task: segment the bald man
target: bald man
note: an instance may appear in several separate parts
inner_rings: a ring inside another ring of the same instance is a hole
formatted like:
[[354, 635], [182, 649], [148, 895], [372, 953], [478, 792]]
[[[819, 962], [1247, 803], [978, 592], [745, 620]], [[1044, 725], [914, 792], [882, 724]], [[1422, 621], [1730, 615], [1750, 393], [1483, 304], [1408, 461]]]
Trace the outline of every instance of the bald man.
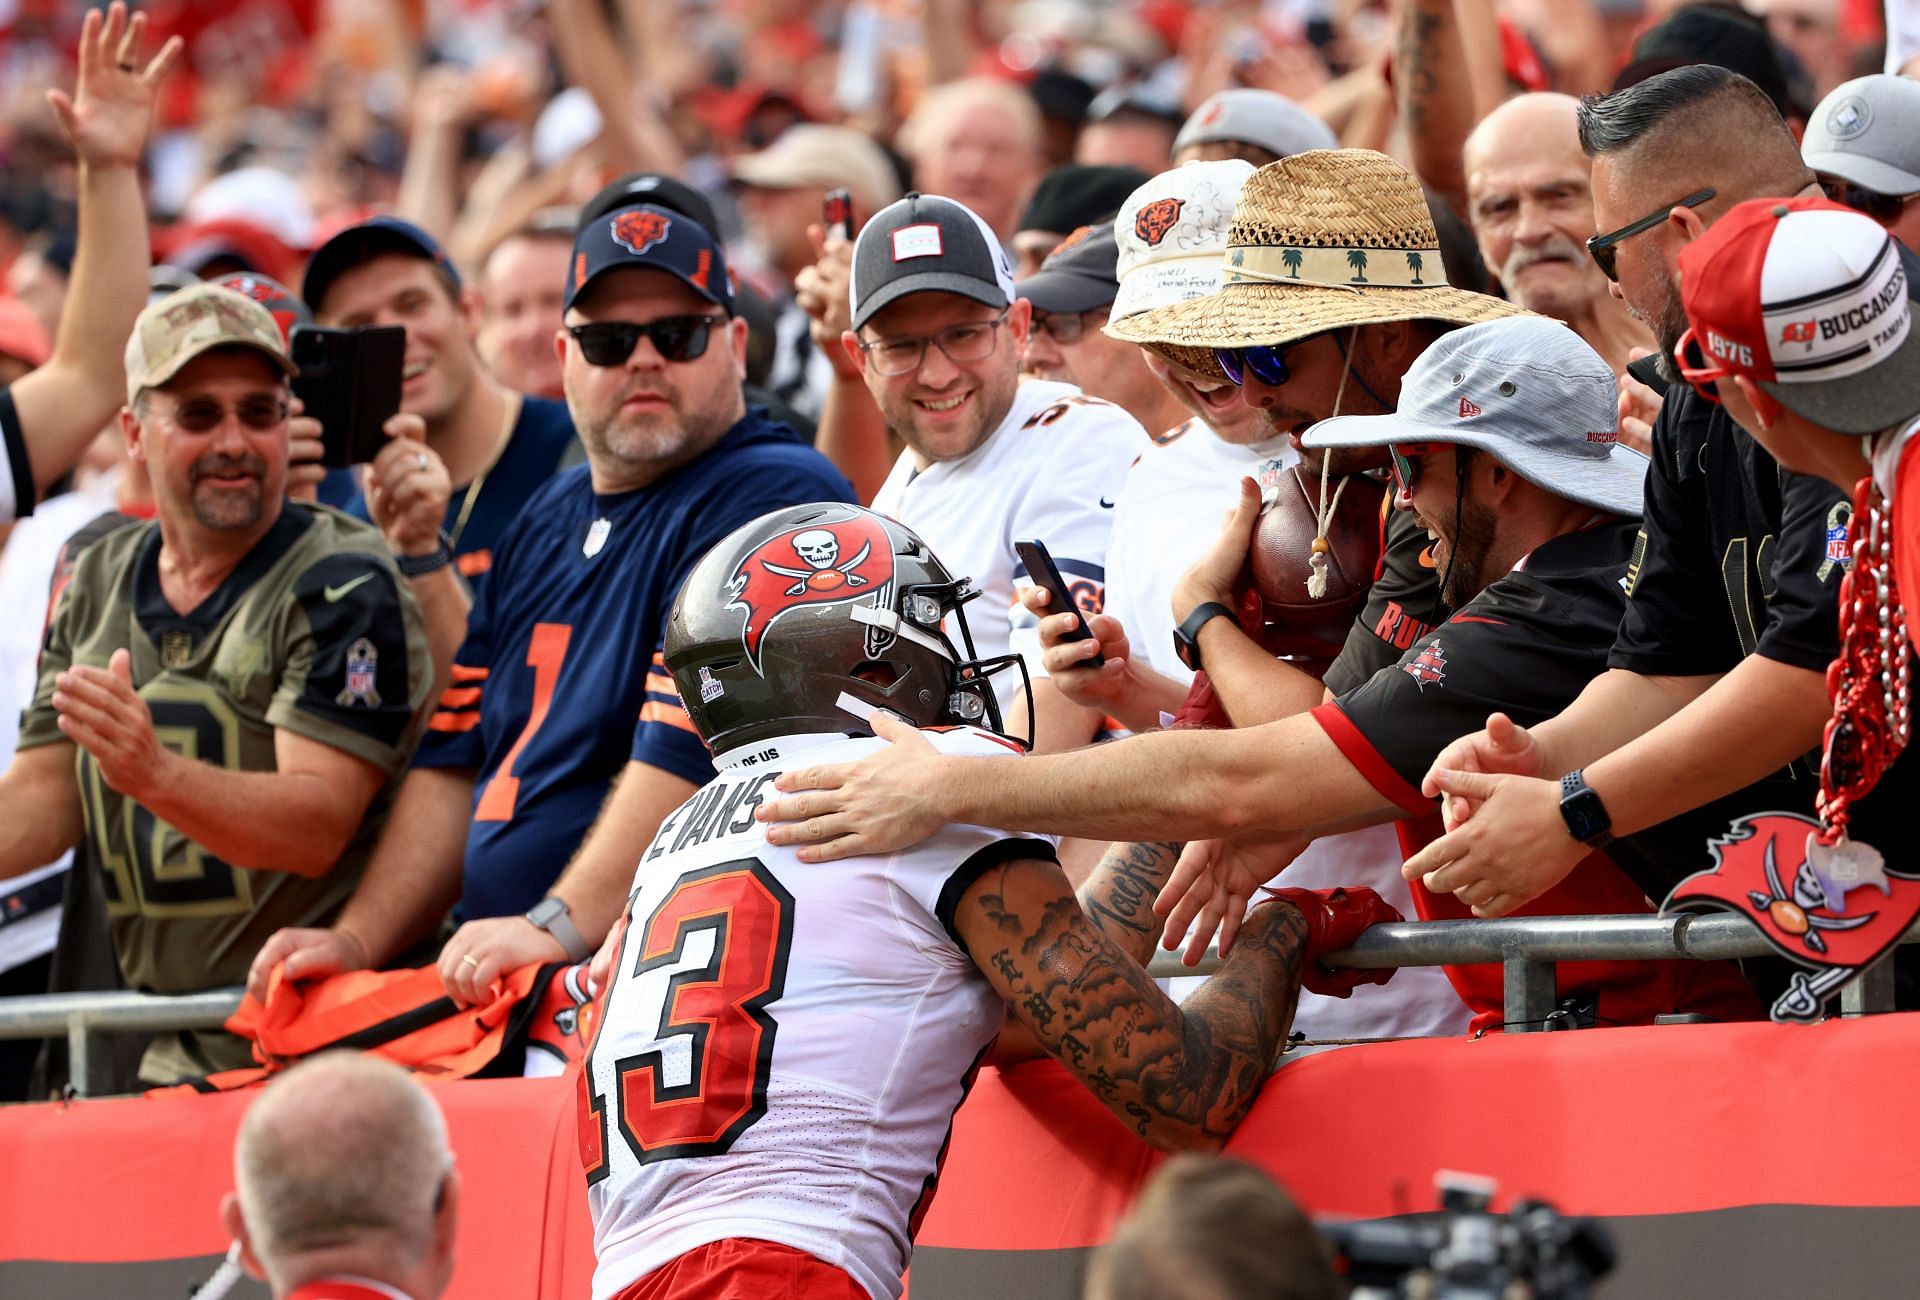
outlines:
[[1004, 246], [1010, 248], [1023, 200], [1046, 168], [1043, 152], [1044, 125], [1038, 108], [1023, 89], [999, 78], [975, 77], [949, 83], [927, 92], [899, 134], [899, 145], [913, 163], [914, 187], [921, 193], [942, 195], [964, 204], [986, 221]]
[[1483, 119], [1468, 138], [1463, 149], [1469, 215], [1483, 260], [1499, 279], [1508, 298], [1526, 309], [1567, 322], [1619, 375], [1625, 370], [1631, 348], [1652, 348], [1652, 335], [1608, 290], [1608, 281], [1586, 252], [1583, 241], [1595, 232], [1589, 161], [1581, 149], [1577, 122], [1578, 100], [1565, 94], [1533, 93], [1508, 100]]
[[220, 1213], [249, 1273], [267, 1281], [276, 1300], [436, 1300], [451, 1280], [459, 1181], [448, 1146], [444, 1119], [431, 1097], [405, 1070], [376, 1057], [336, 1051], [301, 1063], [267, 1086], [241, 1122], [235, 1149], [236, 1192], [225, 1197]]

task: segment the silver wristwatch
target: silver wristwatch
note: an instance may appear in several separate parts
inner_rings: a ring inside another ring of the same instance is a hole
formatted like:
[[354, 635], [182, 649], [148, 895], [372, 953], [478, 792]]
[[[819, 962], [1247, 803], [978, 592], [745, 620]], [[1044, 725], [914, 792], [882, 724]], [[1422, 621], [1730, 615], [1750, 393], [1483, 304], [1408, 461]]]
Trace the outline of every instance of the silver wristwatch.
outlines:
[[562, 899], [551, 895], [543, 899], [525, 914], [525, 919], [551, 935], [561, 943], [569, 962], [578, 962], [589, 956], [592, 951], [571, 919], [569, 905]]

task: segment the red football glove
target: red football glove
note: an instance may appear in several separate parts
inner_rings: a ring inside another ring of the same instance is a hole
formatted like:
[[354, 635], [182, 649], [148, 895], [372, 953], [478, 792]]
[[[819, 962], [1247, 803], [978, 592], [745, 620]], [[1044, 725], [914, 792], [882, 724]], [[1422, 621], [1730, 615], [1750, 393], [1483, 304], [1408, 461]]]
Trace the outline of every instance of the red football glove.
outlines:
[[1301, 969], [1301, 983], [1309, 992], [1344, 999], [1360, 984], [1385, 984], [1395, 972], [1393, 968], [1371, 969], [1329, 969], [1319, 962], [1320, 955], [1348, 948], [1360, 934], [1376, 923], [1405, 920], [1403, 916], [1369, 887], [1312, 890], [1299, 888], [1261, 889], [1266, 897], [1291, 904], [1306, 920], [1308, 936]]

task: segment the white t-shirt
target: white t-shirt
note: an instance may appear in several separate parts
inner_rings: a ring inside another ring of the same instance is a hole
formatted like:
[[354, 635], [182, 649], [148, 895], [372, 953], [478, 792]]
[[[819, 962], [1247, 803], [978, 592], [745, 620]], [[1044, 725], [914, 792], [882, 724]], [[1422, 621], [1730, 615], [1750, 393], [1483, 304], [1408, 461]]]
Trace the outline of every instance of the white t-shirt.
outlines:
[[[1036, 620], [1017, 604], [1016, 590], [1033, 584], [1014, 550], [1015, 541], [1042, 540], [1084, 611], [1099, 612], [1104, 605], [1109, 534], [1115, 502], [1132, 463], [1151, 443], [1143, 428], [1123, 408], [1085, 395], [1073, 385], [1031, 380], [1018, 385], [1009, 412], [993, 433], [969, 456], [917, 469], [911, 450], [901, 454], [871, 507], [915, 529], [954, 576], [969, 578], [982, 595], [964, 608], [978, 656], [1020, 653], [1032, 677], [1043, 677]], [[1017, 673], [999, 673], [994, 682], [1003, 711], [1016, 699], [1020, 685]]]
[[[1005, 1007], [948, 927], [960, 895], [987, 867], [1016, 857], [1052, 857], [1049, 844], [978, 827], [951, 826], [907, 852], [811, 866], [767, 842], [752, 813], [787, 766], [856, 761], [885, 742], [810, 734], [746, 747], [716, 758], [717, 777], [667, 818], [639, 865], [627, 933], [586, 1070], [591, 1089], [584, 1125], [599, 1121], [600, 1160], [588, 1175], [597, 1262], [593, 1295], [604, 1300], [692, 1248], [734, 1236], [791, 1245], [847, 1272], [875, 1298], [899, 1295], [917, 1210], [930, 1193], [938, 1159], [974, 1066], [1001, 1027]], [[1005, 754], [1008, 743], [971, 728], [925, 733], [944, 753]]]
[[[1222, 515], [1235, 504], [1238, 479], [1258, 475], [1268, 461], [1296, 464], [1298, 457], [1286, 441], [1243, 447], [1223, 442], [1201, 421], [1190, 420], [1156, 441], [1132, 468], [1115, 506], [1109, 550], [1106, 612], [1121, 621], [1134, 656], [1175, 681], [1189, 683], [1193, 675], [1173, 652], [1172, 592], [1181, 575], [1209, 549], [1218, 535]], [[1314, 1039], [1448, 1035], [1465, 1032], [1471, 1015], [1439, 967], [1401, 969], [1387, 985], [1363, 985], [1343, 1000], [1301, 991], [1292, 1028]], [[1273, 883], [1290, 887], [1318, 889], [1362, 885], [1372, 888], [1407, 917], [1415, 915], [1409, 887], [1400, 874], [1401, 853], [1393, 826], [1382, 825], [1316, 839]], [[1180, 1001], [1202, 982], [1183, 978], [1169, 982], [1169, 994]]]

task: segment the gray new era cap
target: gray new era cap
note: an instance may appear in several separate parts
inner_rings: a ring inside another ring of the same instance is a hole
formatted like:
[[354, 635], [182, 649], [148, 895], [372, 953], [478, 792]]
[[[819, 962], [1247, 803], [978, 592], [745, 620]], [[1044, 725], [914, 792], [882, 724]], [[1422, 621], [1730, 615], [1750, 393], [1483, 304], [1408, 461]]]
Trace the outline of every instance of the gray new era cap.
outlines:
[[900, 298], [918, 292], [943, 292], [961, 295], [992, 307], [1006, 307], [1015, 299], [1011, 264], [990, 227], [969, 208], [948, 198], [912, 193], [876, 213], [862, 229], [854, 245], [850, 295], [853, 328], [858, 331], [873, 315]]
[[1174, 157], [1190, 145], [1226, 141], [1254, 144], [1282, 158], [1314, 150], [1340, 148], [1338, 139], [1326, 123], [1294, 101], [1275, 92], [1250, 88], [1237, 88], [1218, 91], [1200, 105], [1180, 129], [1172, 146]]
[[1349, 447], [1440, 442], [1472, 446], [1486, 452], [1530, 482], [1557, 495], [1629, 517], [1642, 514], [1647, 458], [1617, 442], [1617, 385], [1611, 367], [1571, 329], [1557, 320], [1537, 315], [1519, 315], [1468, 326], [1443, 335], [1416, 360], [1403, 379], [1398, 410], [1390, 415], [1334, 417], [1311, 426], [1301, 440], [1308, 447]]
[[1802, 144], [1803, 162], [1816, 173], [1837, 178], [1888, 196], [1920, 193], [1920, 82], [1900, 76], [1872, 75], [1841, 83], [1818, 104], [1810, 118]]

